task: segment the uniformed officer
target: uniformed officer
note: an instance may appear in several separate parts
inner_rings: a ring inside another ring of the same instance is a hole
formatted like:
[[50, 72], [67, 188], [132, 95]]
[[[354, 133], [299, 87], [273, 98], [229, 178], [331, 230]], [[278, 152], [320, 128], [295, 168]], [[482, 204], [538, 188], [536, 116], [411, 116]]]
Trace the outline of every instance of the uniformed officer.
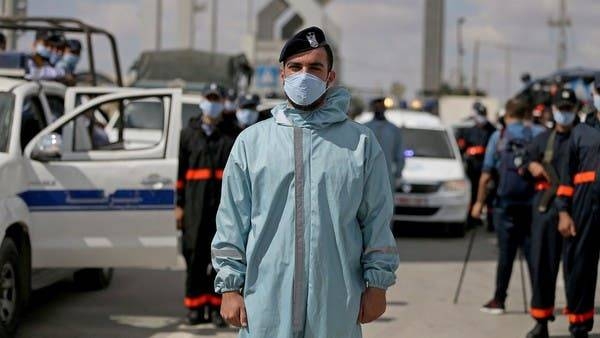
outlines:
[[271, 113], [265, 113], [261, 114], [257, 109], [257, 108], [260, 103], [260, 97], [255, 94], [246, 94], [241, 96], [238, 100], [238, 108], [236, 112], [237, 123], [241, 130], [243, 130], [252, 125], [256, 123], [267, 119], [271, 117]]
[[[563, 263], [565, 274], [567, 305], [566, 311], [569, 319], [571, 336], [576, 338], [587, 337], [593, 326], [595, 289], [596, 289], [600, 243], [598, 239], [600, 235], [600, 183], [598, 179], [600, 164], [600, 113], [596, 112], [595, 116], [588, 116], [585, 123], [581, 123], [573, 129], [566, 158], [561, 163], [561, 185], [557, 193], [557, 199], [559, 210], [559, 230], [565, 238]], [[595, 76], [594, 100], [600, 107], [600, 73]]]
[[558, 211], [554, 203], [554, 196], [559, 183], [558, 173], [560, 170], [559, 161], [567, 156], [570, 134], [577, 116], [578, 101], [574, 92], [569, 89], [563, 89], [556, 94], [552, 105], [554, 128], [537, 136], [527, 148], [527, 155], [526, 165], [534, 180], [536, 193], [533, 200], [531, 247], [532, 294], [530, 314], [537, 322], [535, 327], [528, 333], [527, 338], [545, 338], [549, 337], [547, 322], [554, 319], [555, 290], [562, 249], [562, 238], [558, 230]]
[[382, 97], [371, 100], [371, 105], [374, 115], [373, 119], [365, 124], [368, 127], [373, 131], [383, 150], [388, 168], [388, 172], [390, 176], [390, 182], [393, 192], [395, 188], [396, 181], [402, 177], [402, 173], [405, 163], [404, 153], [402, 141], [401, 129], [386, 119], [385, 115], [386, 107], [384, 102], [386, 98]]
[[176, 218], [179, 227], [182, 231], [183, 242], [182, 247], [187, 266], [185, 304], [189, 311], [187, 318], [189, 324], [193, 325], [212, 320], [216, 326], [225, 326], [219, 312], [222, 297], [214, 293], [213, 285], [215, 274], [211, 264], [211, 241], [216, 231], [215, 220], [220, 198], [223, 171], [233, 144], [233, 139], [224, 134], [217, 128], [223, 109], [223, 93], [219, 86], [213, 83], [204, 92], [205, 100], [200, 104], [201, 116], [190, 119], [189, 126], [182, 130], [180, 140]]
[[[471, 182], [471, 204], [476, 200], [477, 196], [479, 180], [481, 176], [486, 147], [491, 136], [497, 129], [491, 124], [487, 118], [487, 109], [481, 102], [474, 102], [472, 109], [472, 118], [475, 123], [473, 127], [460, 131], [457, 136], [457, 141], [462, 154], [466, 162], [466, 172]], [[488, 227], [491, 231], [493, 227], [492, 207], [493, 194], [489, 194], [487, 199], [488, 221]], [[471, 216], [468, 221], [471, 223], [475, 221]]]

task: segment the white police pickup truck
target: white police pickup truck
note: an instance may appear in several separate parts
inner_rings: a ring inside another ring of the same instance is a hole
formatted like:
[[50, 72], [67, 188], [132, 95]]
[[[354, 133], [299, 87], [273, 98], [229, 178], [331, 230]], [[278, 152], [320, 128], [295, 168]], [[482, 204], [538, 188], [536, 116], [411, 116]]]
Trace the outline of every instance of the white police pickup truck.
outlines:
[[[3, 237], [0, 247], [0, 336], [14, 331], [31, 291], [65, 277], [65, 273], [75, 274], [75, 279], [97, 288], [105, 287], [110, 282], [113, 267], [143, 267], [163, 268], [175, 265], [177, 254], [173, 217], [179, 132], [181, 128], [181, 91], [177, 89], [158, 89], [144, 90], [129, 88], [92, 89], [70, 88], [51, 82], [31, 82], [0, 78], [0, 233]], [[162, 124], [155, 142], [144, 147], [129, 148], [125, 133], [120, 129], [117, 139], [109, 140], [97, 121], [104, 116], [107, 122], [114, 113], [149, 102], [162, 106]], [[83, 104], [82, 96], [90, 98]]]

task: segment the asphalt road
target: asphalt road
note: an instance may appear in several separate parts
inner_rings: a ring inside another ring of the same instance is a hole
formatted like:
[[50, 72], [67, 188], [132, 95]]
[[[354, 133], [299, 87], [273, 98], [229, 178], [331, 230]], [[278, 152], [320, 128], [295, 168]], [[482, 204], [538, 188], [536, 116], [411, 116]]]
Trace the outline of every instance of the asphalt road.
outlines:
[[[452, 303], [469, 241], [470, 233], [464, 238], [447, 238], [431, 231], [404, 232], [398, 241], [401, 257], [401, 266], [398, 272], [398, 282], [388, 293], [388, 310], [382, 318], [374, 323], [364, 326], [364, 336], [368, 338], [395, 337], [503, 337], [523, 337], [533, 324], [529, 316], [523, 313], [524, 308], [518, 263], [515, 267], [507, 305], [508, 313], [502, 316], [493, 316], [480, 313], [477, 309], [492, 296], [495, 267], [496, 246], [494, 236], [478, 229], [472, 255], [466, 273], [458, 304]], [[183, 324], [183, 318], [187, 311], [182, 306], [184, 272], [180, 270], [167, 271], [127, 269], [116, 270], [111, 286], [106, 290], [91, 292], [78, 291], [71, 282], [66, 281], [34, 293], [33, 301], [17, 336], [23, 338], [51, 337], [74, 338], [114, 337], [157, 338], [237, 337], [236, 329], [217, 329], [208, 324], [190, 327]], [[559, 338], [568, 337], [565, 316], [559, 316], [551, 326], [552, 337]], [[564, 306], [562, 282], [559, 282], [557, 310]]]

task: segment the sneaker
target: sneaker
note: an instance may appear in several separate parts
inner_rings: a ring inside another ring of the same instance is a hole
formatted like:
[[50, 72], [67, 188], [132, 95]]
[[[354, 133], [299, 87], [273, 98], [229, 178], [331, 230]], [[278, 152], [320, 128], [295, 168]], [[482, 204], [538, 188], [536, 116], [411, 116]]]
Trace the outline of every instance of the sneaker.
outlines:
[[549, 336], [548, 327], [546, 323], [537, 323], [535, 327], [527, 334], [526, 338], [549, 338]]
[[496, 315], [500, 315], [505, 313], [505, 307], [504, 303], [501, 302], [494, 299], [492, 299], [492, 300], [485, 304], [480, 310], [482, 312]]

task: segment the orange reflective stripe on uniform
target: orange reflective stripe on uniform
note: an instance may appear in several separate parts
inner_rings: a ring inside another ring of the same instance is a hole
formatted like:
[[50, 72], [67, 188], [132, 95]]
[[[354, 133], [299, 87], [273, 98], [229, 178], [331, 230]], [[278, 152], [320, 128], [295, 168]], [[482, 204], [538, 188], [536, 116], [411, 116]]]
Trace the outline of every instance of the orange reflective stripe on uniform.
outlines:
[[210, 304], [214, 307], [220, 307], [222, 302], [222, 300], [220, 296], [214, 295], [207, 295], [209, 296], [209, 300]]
[[466, 149], [467, 156], [468, 155], [473, 156], [484, 155], [486, 151], [486, 148], [483, 146], [473, 146]]
[[189, 169], [186, 173], [186, 180], [206, 180], [210, 179], [212, 175], [211, 173], [211, 169], [207, 168], [203, 168], [199, 169]]
[[202, 296], [194, 297], [185, 297], [184, 299], [184, 303], [185, 307], [190, 308], [194, 308], [206, 305], [210, 303], [211, 303], [211, 295], [200, 295]]
[[179, 190], [183, 189], [185, 184], [183, 180], [177, 180], [176, 185], [176, 189]]
[[540, 181], [542, 182], [537, 182], [535, 186], [535, 190], [537, 191], [541, 191], [549, 189], [551, 187], [549, 183], [550, 182], [544, 181]]
[[222, 180], [224, 171], [223, 169], [217, 169], [215, 172], [215, 178], [219, 180]]
[[587, 171], [589, 172], [583, 172], [579, 173], [574, 176], [574, 184], [577, 185], [595, 182], [596, 180], [596, 172], [592, 171]]
[[553, 316], [554, 310], [554, 308], [550, 307], [552, 308], [532, 308], [530, 309], [530, 313], [533, 318], [540, 319], [545, 319]]
[[571, 324], [577, 324], [584, 323], [593, 319], [595, 311], [593, 309], [589, 311], [584, 313], [578, 314], [570, 314], [568, 315], [569, 321]]
[[574, 193], [574, 188], [569, 186], [562, 185], [558, 187], [556, 195], [562, 197], [573, 197]]

